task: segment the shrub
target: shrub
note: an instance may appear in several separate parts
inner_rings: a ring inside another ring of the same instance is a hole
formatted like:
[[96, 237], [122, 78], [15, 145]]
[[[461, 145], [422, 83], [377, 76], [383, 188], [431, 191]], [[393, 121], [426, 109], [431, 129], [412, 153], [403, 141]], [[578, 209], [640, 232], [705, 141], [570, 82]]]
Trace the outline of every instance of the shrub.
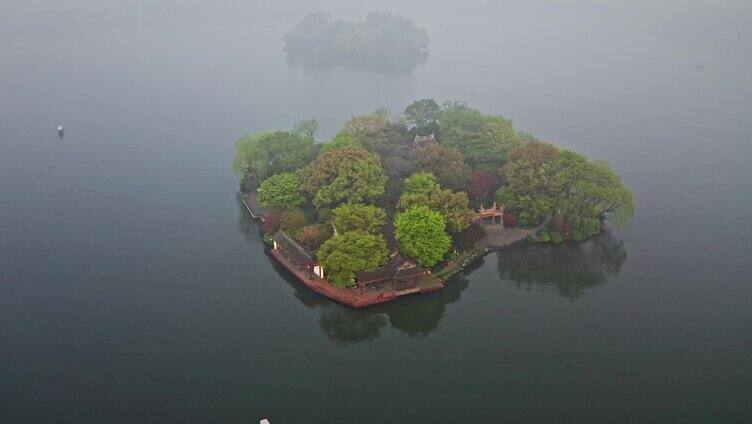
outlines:
[[544, 231], [542, 231], [539, 235], [539, 240], [542, 242], [546, 243], [551, 241], [551, 237], [549, 233]]
[[564, 237], [561, 233], [557, 232], [552, 232], [550, 235], [551, 242], [556, 243], [556, 244], [561, 243], [564, 239]]

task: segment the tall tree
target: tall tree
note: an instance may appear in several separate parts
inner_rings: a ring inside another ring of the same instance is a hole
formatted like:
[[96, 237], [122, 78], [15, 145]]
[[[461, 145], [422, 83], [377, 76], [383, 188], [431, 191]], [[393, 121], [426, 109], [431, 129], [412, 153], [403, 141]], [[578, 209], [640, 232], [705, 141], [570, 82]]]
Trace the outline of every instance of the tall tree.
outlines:
[[323, 243], [317, 252], [319, 263], [324, 267], [327, 278], [337, 286], [346, 287], [354, 285], [356, 276], [358, 272], [374, 269], [384, 264], [388, 256], [388, 249], [383, 236], [357, 232], [347, 232], [335, 236]]
[[408, 123], [417, 135], [426, 135], [438, 133], [438, 119], [441, 108], [437, 102], [433, 98], [428, 98], [415, 101], [406, 107], [403, 113]]
[[313, 118], [303, 119], [294, 124], [292, 128], [292, 133], [298, 133], [304, 136], [309, 138], [314, 139], [318, 133], [319, 126], [319, 122]]
[[491, 174], [479, 171], [475, 171], [471, 173], [467, 186], [467, 192], [480, 202], [487, 201], [489, 197], [500, 185], [498, 178]]
[[493, 173], [505, 162], [507, 152], [519, 142], [520, 138], [510, 121], [500, 116], [486, 115], [460, 102], [449, 102], [444, 105], [439, 116], [439, 124], [441, 128], [441, 143], [458, 149], [463, 155], [466, 161], [473, 169]]
[[432, 173], [438, 180], [441, 186], [447, 188], [454, 190], [460, 190], [466, 185], [470, 172], [469, 167], [464, 163], [462, 153], [453, 148], [435, 144], [430, 144], [416, 150], [416, 166], [422, 170]]
[[397, 215], [395, 223], [395, 237], [399, 243], [402, 252], [424, 266], [430, 267], [441, 261], [451, 244], [451, 238], [445, 231], [445, 225], [443, 217], [437, 212], [431, 210], [424, 206], [415, 206]]

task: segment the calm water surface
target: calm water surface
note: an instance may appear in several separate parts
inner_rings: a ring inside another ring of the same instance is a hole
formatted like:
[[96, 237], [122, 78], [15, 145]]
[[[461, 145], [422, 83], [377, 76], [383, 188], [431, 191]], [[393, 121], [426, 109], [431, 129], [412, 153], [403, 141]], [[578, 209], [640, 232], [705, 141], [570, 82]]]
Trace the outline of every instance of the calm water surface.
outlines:
[[[474, 8], [446, 3], [428, 9], [415, 1], [355, 10], [348, 2], [267, 6], [238, 2], [5, 2], [0, 7], [0, 423], [201, 422], [329, 422], [748, 422], [752, 414], [752, 143], [752, 7], [746, 2], [633, 2], [607, 5], [593, 1], [572, 3], [484, 2]], [[303, 116], [321, 120], [323, 137], [331, 136], [350, 115], [386, 106], [397, 112], [415, 98], [463, 99], [485, 111], [504, 114], [525, 131], [612, 162], [635, 193], [637, 214], [630, 224], [581, 245], [537, 246], [488, 256], [439, 293], [358, 311], [342, 308], [296, 284], [262, 249], [260, 229], [239, 208], [231, 165], [235, 139], [248, 132], [287, 127]], [[409, 74], [384, 74], [344, 69], [303, 69], [285, 64], [280, 37], [305, 13], [322, 9], [355, 18], [372, 9], [395, 10], [411, 16], [432, 35], [432, 57]], [[62, 140], [54, 132], [60, 122], [68, 129]]]

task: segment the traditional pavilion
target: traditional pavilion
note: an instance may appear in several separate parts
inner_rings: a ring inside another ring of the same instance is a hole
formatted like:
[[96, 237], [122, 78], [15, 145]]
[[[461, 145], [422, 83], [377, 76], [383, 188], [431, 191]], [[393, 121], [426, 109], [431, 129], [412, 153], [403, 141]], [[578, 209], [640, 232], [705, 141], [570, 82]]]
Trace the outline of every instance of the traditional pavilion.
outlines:
[[485, 208], [481, 204], [477, 217], [480, 221], [482, 227], [485, 219], [490, 218], [491, 226], [503, 225], [504, 205], [498, 206], [494, 201], [492, 208]]

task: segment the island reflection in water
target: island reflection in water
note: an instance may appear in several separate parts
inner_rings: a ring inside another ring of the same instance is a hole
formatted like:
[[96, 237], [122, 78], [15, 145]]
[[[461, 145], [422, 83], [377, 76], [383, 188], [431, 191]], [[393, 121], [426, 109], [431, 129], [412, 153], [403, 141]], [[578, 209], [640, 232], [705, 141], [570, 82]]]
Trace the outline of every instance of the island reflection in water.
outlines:
[[605, 231], [600, 235], [582, 243], [568, 242], [557, 245], [532, 245], [497, 253], [499, 278], [512, 282], [516, 288], [524, 290], [535, 290], [554, 293], [573, 301], [582, 296], [590, 289], [605, 283], [612, 277], [618, 275], [627, 254], [622, 242], [614, 237], [611, 232]]
[[[463, 291], [468, 288], [473, 271], [483, 266], [486, 259], [482, 258], [451, 279], [444, 290], [425, 296], [409, 296], [394, 302], [372, 306], [357, 310], [342, 306], [307, 288], [268, 254], [268, 259], [276, 271], [294, 290], [294, 297], [307, 308], [319, 310], [319, 325], [328, 339], [336, 343], [344, 345], [376, 340], [381, 336], [382, 329], [387, 325], [412, 338], [424, 338], [436, 329], [444, 317], [447, 306], [459, 300]], [[505, 281], [511, 281], [517, 289], [549, 292], [574, 300], [580, 297], [589, 289], [605, 283], [618, 274], [626, 256], [623, 244], [607, 231], [599, 236], [580, 243], [563, 243], [559, 245], [532, 245], [497, 253], [499, 277]], [[264, 248], [262, 231], [259, 225], [250, 220], [242, 205], [238, 226], [249, 242], [259, 248]], [[493, 280], [481, 284], [494, 284]]]

